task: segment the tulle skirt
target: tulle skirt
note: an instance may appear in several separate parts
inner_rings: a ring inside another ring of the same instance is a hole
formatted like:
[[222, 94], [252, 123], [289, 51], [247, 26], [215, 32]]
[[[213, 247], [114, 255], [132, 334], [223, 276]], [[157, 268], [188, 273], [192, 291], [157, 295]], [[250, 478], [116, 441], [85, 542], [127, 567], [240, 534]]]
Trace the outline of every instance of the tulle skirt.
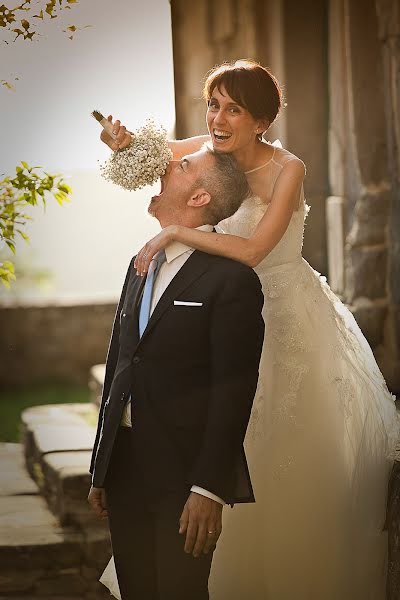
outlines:
[[110, 590], [111, 595], [119, 600], [122, 600], [118, 584], [117, 576], [115, 568], [114, 557], [111, 558], [104, 571], [101, 576], [99, 581]]
[[259, 274], [264, 286], [266, 334], [258, 388], [246, 439], [246, 451], [256, 498], [256, 505], [236, 505], [233, 509], [225, 508], [223, 533], [215, 553], [210, 580], [211, 600], [353, 600], [385, 600], [387, 561], [387, 533], [385, 529], [387, 490], [398, 432], [398, 425], [393, 397], [388, 391], [369, 346], [351, 313], [332, 292], [323, 278], [302, 259], [299, 263], [285, 268], [271, 268]]

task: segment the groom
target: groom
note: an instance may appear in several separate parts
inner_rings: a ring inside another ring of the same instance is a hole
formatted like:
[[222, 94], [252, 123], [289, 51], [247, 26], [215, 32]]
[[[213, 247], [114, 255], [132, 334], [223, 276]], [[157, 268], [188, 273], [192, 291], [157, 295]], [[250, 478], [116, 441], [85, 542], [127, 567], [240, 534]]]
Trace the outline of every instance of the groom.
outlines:
[[[261, 314], [263, 299], [260, 282], [252, 269], [232, 260], [195, 251], [181, 243], [173, 242], [153, 259], [146, 279], [137, 275], [132, 260], [124, 284], [114, 323], [108, 355], [99, 422], [90, 471], [94, 475], [88, 500], [99, 516], [108, 516], [120, 591], [123, 600], [204, 600], [208, 598], [208, 579], [214, 547], [220, 534], [223, 503], [254, 502], [243, 444], [257, 382], [264, 327]], [[234, 214], [248, 193], [247, 181], [232, 156], [206, 149], [171, 162], [162, 181], [162, 193], [152, 198], [149, 211], [165, 227], [173, 223], [212, 232], [213, 225]]]

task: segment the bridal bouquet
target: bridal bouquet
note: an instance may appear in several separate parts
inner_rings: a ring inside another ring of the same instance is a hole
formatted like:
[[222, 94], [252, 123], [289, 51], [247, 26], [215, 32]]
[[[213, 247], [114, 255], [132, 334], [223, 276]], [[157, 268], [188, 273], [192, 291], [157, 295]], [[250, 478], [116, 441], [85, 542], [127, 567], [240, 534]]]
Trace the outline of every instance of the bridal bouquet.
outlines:
[[148, 119], [145, 124], [133, 133], [133, 140], [127, 148], [115, 151], [107, 161], [100, 166], [101, 174], [106, 180], [118, 185], [127, 190], [132, 191], [137, 190], [154, 183], [165, 173], [167, 166], [173, 155], [167, 144], [166, 130], [162, 127], [158, 127], [153, 120]]

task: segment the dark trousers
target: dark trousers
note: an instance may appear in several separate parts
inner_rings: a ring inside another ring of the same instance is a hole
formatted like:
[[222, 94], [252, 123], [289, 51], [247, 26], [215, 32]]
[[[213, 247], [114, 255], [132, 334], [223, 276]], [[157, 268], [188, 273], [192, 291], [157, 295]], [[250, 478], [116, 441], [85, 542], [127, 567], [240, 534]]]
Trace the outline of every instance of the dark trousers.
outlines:
[[184, 552], [185, 536], [178, 533], [180, 516], [190, 491], [187, 487], [178, 491], [156, 494], [146, 486], [140, 470], [135, 463], [133, 448], [133, 429], [120, 427], [114, 446], [105, 484], [112, 546], [122, 600], [208, 600], [208, 579], [211, 565], [212, 553], [195, 558]]

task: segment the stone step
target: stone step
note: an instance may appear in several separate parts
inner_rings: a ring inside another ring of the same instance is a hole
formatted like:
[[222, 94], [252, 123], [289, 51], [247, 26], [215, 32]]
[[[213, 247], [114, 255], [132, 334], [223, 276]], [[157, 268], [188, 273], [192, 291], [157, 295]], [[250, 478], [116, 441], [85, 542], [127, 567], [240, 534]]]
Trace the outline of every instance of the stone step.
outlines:
[[92, 526], [98, 521], [90, 509], [86, 499], [90, 487], [91, 477], [88, 470], [94, 441], [98, 414], [98, 408], [90, 404], [74, 404], [38, 406], [25, 410], [22, 415], [23, 440], [27, 470], [38, 486], [41, 493], [47, 501], [50, 508], [62, 525]]
[[84, 526], [98, 521], [86, 500], [91, 483], [91, 477], [88, 471], [92, 451], [75, 451], [73, 452], [55, 452], [44, 455], [41, 464], [44, 482], [44, 494], [52, 511], [64, 525], [73, 524]]
[[0, 461], [1, 467], [0, 482], [1, 480], [0, 492], [0, 496], [14, 496], [26, 494], [30, 494], [34, 495], [39, 493], [38, 487], [32, 479], [28, 475], [25, 469], [25, 462], [23, 453], [20, 444], [6, 443], [1, 445]]
[[95, 405], [100, 406], [102, 392], [105, 374], [105, 364], [98, 364], [91, 367], [89, 374], [89, 387], [91, 395], [91, 400]]
[[24, 468], [23, 446], [18, 444], [0, 444], [0, 488], [2, 492], [0, 496], [0, 598], [43, 600], [53, 598], [60, 600], [92, 600], [110, 597], [108, 591], [97, 581], [109, 558], [111, 551], [107, 523], [99, 521], [95, 527], [62, 527], [54, 515], [49, 511], [46, 501], [40, 496], [38, 487], [28, 476]]

